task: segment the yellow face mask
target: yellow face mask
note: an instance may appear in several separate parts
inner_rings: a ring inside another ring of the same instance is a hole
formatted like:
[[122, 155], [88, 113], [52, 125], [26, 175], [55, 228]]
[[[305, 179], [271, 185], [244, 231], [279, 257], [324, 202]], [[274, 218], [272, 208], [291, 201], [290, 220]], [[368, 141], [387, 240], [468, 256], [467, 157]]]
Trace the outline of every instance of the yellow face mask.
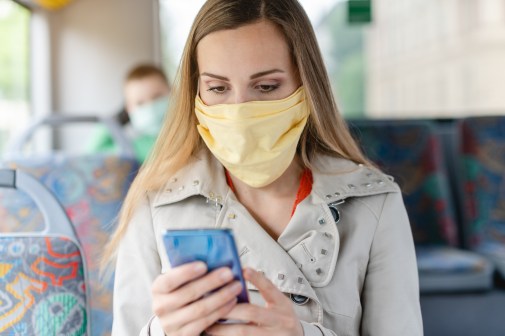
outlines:
[[271, 183], [281, 176], [292, 162], [300, 136], [306, 124], [309, 114], [309, 108], [306, 101], [304, 88], [301, 87], [289, 97], [274, 101], [254, 101], [238, 104], [221, 104], [209, 106], [205, 105], [198, 95], [196, 99], [195, 110], [199, 123], [197, 129], [209, 149], [231, 174], [252, 187], [262, 187]]

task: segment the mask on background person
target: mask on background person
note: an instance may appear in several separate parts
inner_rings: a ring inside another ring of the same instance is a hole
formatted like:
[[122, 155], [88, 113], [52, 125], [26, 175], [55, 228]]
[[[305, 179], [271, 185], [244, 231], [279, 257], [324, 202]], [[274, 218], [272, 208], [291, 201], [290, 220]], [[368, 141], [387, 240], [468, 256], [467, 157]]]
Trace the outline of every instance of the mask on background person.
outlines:
[[304, 88], [300, 88], [287, 98], [273, 101], [254, 101], [237, 104], [221, 104], [210, 106], [205, 105], [198, 95], [196, 99], [195, 108], [196, 115], [199, 121], [198, 131], [209, 149], [230, 173], [251, 187], [263, 187], [273, 182], [284, 173], [294, 158], [299, 139], [309, 117], [309, 108], [306, 101]]
[[165, 113], [167, 112], [169, 105], [169, 98], [165, 96], [157, 99], [153, 101], [142, 105], [134, 109], [129, 115], [130, 121], [132, 126], [134, 130], [140, 134], [146, 135], [157, 136], [161, 128]]

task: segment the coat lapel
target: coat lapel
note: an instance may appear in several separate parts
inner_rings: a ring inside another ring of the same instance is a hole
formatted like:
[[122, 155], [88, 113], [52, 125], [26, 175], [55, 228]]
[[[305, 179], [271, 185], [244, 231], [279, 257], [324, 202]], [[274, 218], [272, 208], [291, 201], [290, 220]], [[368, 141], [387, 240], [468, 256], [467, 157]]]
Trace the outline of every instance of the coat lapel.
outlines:
[[[313, 300], [319, 304], [319, 300], [308, 279], [288, 253], [273, 239], [268, 234], [252, 217], [245, 208], [236, 199], [231, 192], [222, 209], [220, 218], [218, 218], [217, 226], [233, 229], [243, 267], [249, 267], [262, 272], [282, 292], [305, 296]], [[253, 286], [249, 289], [257, 290]]]
[[327, 285], [331, 280], [334, 271], [338, 256], [339, 248], [339, 233], [335, 222], [326, 203], [320, 198], [316, 194], [312, 193], [303, 201], [298, 206], [290, 222], [281, 235], [278, 240], [279, 245], [289, 254], [289, 256], [298, 266], [311, 286], [316, 287], [322, 287]]

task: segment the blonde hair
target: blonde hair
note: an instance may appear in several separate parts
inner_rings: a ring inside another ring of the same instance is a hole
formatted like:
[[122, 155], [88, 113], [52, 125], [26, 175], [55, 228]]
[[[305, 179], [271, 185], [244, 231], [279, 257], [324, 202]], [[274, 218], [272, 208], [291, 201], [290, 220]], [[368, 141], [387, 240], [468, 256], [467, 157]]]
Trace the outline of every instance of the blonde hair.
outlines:
[[129, 190], [120, 214], [118, 227], [105, 251], [105, 262], [112, 261], [120, 241], [124, 234], [137, 204], [147, 192], [160, 189], [176, 171], [187, 165], [192, 156], [204, 146], [196, 128], [197, 120], [194, 111], [194, 103], [197, 92], [197, 85], [199, 74], [196, 53], [197, 44], [207, 35], [220, 30], [233, 29], [262, 20], [266, 20], [276, 24], [285, 36], [294, 62], [306, 91], [311, 111], [309, 119], [298, 146], [298, 154], [306, 167], [312, 168], [311, 160], [316, 153], [345, 158], [358, 163], [368, 163], [350, 134], [346, 124], [339, 112], [333, 97], [328, 77], [312, 26], [305, 12], [297, 0], [207, 0], [196, 17], [186, 43], [173, 89], [172, 105], [153, 150], [153, 154], [144, 164]]

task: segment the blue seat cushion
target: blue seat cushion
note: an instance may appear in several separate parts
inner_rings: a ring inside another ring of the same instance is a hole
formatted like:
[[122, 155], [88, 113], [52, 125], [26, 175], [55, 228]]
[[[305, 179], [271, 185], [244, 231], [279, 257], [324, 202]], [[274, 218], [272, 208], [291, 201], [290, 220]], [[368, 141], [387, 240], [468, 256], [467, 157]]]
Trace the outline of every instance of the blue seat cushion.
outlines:
[[492, 278], [493, 266], [487, 259], [474, 252], [443, 246], [416, 246], [416, 250], [421, 292], [425, 293], [430, 292], [451, 292], [465, 290], [489, 290], [492, 286]]

